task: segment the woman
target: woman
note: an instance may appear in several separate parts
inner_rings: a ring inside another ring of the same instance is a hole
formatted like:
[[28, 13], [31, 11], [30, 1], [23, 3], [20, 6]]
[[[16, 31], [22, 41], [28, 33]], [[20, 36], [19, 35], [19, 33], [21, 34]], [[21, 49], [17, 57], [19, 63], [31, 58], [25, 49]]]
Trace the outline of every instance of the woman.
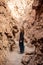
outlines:
[[24, 29], [23, 26], [20, 30], [20, 36], [19, 41], [20, 53], [24, 53]]

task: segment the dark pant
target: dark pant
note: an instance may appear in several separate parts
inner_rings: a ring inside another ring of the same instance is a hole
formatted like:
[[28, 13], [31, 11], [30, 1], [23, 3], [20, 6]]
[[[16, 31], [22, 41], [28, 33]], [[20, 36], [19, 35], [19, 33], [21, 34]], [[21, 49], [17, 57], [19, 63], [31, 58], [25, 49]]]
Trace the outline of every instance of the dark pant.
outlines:
[[24, 53], [24, 43], [23, 42], [19, 42], [20, 52], [20, 53]]

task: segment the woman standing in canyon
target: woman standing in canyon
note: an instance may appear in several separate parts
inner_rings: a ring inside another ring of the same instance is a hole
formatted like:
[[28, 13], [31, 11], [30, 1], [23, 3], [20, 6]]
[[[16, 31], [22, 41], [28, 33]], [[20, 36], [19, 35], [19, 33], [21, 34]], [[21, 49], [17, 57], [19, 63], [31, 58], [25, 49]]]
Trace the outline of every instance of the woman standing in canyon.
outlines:
[[23, 26], [20, 30], [20, 34], [19, 43], [20, 53], [24, 53], [24, 29]]

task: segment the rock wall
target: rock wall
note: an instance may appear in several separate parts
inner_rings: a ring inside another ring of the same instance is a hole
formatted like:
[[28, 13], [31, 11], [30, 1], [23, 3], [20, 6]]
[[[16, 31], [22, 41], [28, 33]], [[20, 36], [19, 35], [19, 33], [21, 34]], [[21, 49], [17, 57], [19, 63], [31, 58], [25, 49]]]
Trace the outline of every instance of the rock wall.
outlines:
[[[0, 0], [0, 65], [6, 65], [6, 63], [8, 60], [6, 56], [9, 50], [9, 52], [13, 51], [11, 52], [17, 51], [18, 53], [19, 48], [18, 50], [19, 45], [19, 42], [20, 30], [23, 25], [24, 29], [24, 45], [26, 46], [25, 50], [26, 48], [25, 54], [22, 59], [21, 62], [23, 65], [43, 65], [43, 0], [24, 0], [20, 1], [18, 0], [18, 3], [21, 3], [22, 1], [22, 4], [18, 5], [17, 4], [16, 0], [12, 0], [14, 1], [10, 0]], [[14, 10], [9, 7], [12, 5], [13, 7], [11, 8], [15, 7], [14, 6], [15, 3], [17, 8], [18, 8], [18, 11], [16, 12], [16, 8], [13, 8], [15, 9], [15, 11], [12, 11]], [[21, 5], [21, 9], [22, 7], [23, 9], [24, 10], [20, 9], [20, 7], [19, 6]], [[15, 1], [15, 2], [13, 5], [11, 4]], [[8, 3], [11, 2], [10, 4]], [[23, 11], [23, 13], [21, 12]], [[15, 50], [16, 48], [17, 50]]]

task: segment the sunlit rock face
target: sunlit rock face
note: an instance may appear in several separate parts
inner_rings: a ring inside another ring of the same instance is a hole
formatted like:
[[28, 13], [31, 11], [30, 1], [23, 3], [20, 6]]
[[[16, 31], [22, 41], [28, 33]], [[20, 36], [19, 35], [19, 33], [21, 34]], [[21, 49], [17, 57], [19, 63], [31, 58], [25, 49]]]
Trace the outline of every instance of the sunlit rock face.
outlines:
[[30, 13], [32, 9], [32, 5], [34, 0], [8, 0], [7, 3], [9, 9], [13, 18], [14, 18], [18, 21], [22, 21], [26, 19], [29, 15], [29, 13]]

